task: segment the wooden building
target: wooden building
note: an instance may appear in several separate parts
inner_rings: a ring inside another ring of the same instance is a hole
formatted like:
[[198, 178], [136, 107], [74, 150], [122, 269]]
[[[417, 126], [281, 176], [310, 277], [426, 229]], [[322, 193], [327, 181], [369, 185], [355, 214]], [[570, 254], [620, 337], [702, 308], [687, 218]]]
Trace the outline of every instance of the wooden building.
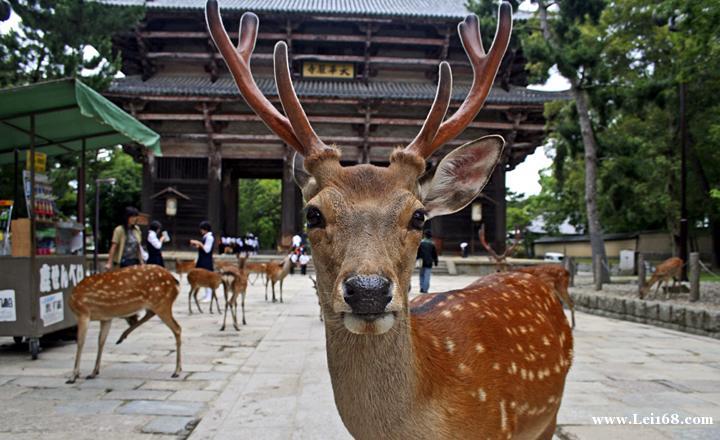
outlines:
[[[336, 0], [292, 1], [288, 0], [219, 1], [226, 27], [235, 40], [241, 13], [251, 10], [260, 16], [260, 30], [251, 66], [258, 84], [271, 101], [279, 106], [272, 71], [272, 49], [277, 40], [287, 41], [295, 88], [314, 127], [324, 142], [340, 146], [345, 163], [387, 163], [391, 149], [408, 144], [420, 129], [435, 94], [438, 62], [448, 59], [454, 74], [452, 113], [464, 98], [471, 79], [470, 67], [457, 35], [457, 23], [467, 15], [465, 0], [378, 0], [359, 2]], [[291, 235], [302, 229], [302, 198], [291, 177], [292, 151], [270, 132], [245, 104], [207, 32], [204, 17], [204, 0], [99, 0], [114, 5], [145, 5], [147, 14], [138, 29], [114, 37], [115, 47], [122, 52], [124, 78], [115, 81], [106, 94], [162, 136], [163, 157], [139, 154], [143, 164], [143, 210], [161, 219], [165, 208], [149, 196], [171, 185], [192, 198], [180, 207], [176, 232], [180, 243], [197, 234], [197, 224], [207, 217], [218, 232], [233, 235], [245, 232], [237, 230], [237, 187], [239, 178], [282, 178], [282, 244], [288, 244]], [[544, 138], [543, 103], [553, 99], [565, 99], [564, 94], [528, 90], [522, 52], [508, 52], [483, 110], [460, 138], [447, 144], [429, 160], [435, 163], [455, 146], [488, 134], [502, 134], [507, 141], [506, 154], [479, 201], [489, 241], [502, 250], [505, 240], [505, 174], [535, 150]], [[432, 230], [445, 249], [456, 250], [460, 241], [477, 240], [477, 225], [471, 221], [470, 207], [454, 215], [433, 220]]]

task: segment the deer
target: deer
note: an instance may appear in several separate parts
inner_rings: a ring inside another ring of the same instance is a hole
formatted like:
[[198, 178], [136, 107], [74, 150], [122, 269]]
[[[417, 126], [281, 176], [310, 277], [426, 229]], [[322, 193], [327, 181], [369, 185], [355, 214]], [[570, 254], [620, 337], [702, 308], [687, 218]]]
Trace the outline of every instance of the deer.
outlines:
[[[313, 285], [313, 289], [317, 298], [318, 298], [318, 305], [321, 306], [320, 298], [318, 292], [318, 287], [317, 282], [310, 274], [309, 278], [311, 281]], [[321, 322], [323, 321], [322, 308], [320, 308], [319, 318]]]
[[[241, 294], [242, 325], [246, 325], [245, 310], [245, 300], [248, 282], [248, 273], [243, 267], [225, 266], [220, 270], [225, 286], [225, 307], [222, 328], [221, 326], [220, 331], [225, 331], [228, 308], [230, 309], [235, 330], [240, 331], [237, 321], [237, 297]], [[230, 296], [227, 295], [229, 290]]]
[[545, 281], [553, 288], [555, 293], [562, 302], [567, 306], [571, 313], [571, 328], [575, 329], [575, 315], [574, 302], [569, 293], [569, 288], [570, 274], [568, 270], [561, 265], [555, 264], [542, 264], [531, 266], [510, 269], [514, 272], [521, 272], [533, 275]]
[[141, 319], [132, 321], [130, 326], [124, 331], [116, 343], [122, 343], [132, 331], [156, 315], [170, 328], [176, 340], [176, 365], [172, 378], [178, 377], [181, 370], [181, 327], [173, 317], [172, 306], [179, 293], [179, 283], [169, 271], [157, 265], [138, 265], [98, 274], [87, 277], [74, 287], [68, 302], [70, 308], [77, 320], [77, 350], [72, 374], [66, 383], [70, 384], [75, 383], [80, 374], [80, 361], [90, 321], [100, 321], [100, 331], [98, 339], [98, 350], [94, 369], [87, 379], [93, 379], [99, 374], [102, 352], [110, 330], [113, 318], [122, 318], [133, 317], [139, 312], [145, 309], [145, 314]]
[[497, 254], [494, 250], [487, 242], [485, 237], [484, 224], [479, 231], [479, 238], [482, 245], [485, 248], [489, 255], [490, 260], [495, 262], [496, 272], [506, 272], [508, 269], [507, 257], [508, 258], [515, 254], [515, 250], [520, 242], [521, 236], [518, 228], [515, 229], [515, 238], [513, 244], [500, 255]]
[[283, 290], [283, 282], [285, 278], [289, 274], [292, 263], [288, 254], [280, 263], [274, 262], [270, 262], [266, 264], [265, 279], [265, 299], [267, 302], [267, 291], [269, 283], [272, 289], [272, 302], [276, 303], [275, 284], [279, 282], [279, 294], [280, 302], [283, 303], [283, 298], [282, 294]]
[[[222, 277], [220, 273], [200, 268], [193, 268], [187, 274], [187, 278], [190, 285], [190, 289], [188, 293], [188, 309], [190, 316], [192, 313], [192, 300], [194, 299], [196, 306], [200, 313], [203, 313], [197, 298], [197, 293], [200, 288], [209, 288], [212, 290], [212, 294], [209, 306], [209, 310], [212, 315], [213, 311], [213, 300], [216, 304], [218, 313], [221, 313], [218, 298], [215, 291], [222, 285], [227, 288], [223, 283]], [[227, 291], [225, 295], [227, 296]]]
[[178, 275], [181, 282], [182, 280], [182, 274], [187, 274], [191, 270], [195, 268], [196, 264], [195, 260], [185, 260], [175, 259], [175, 271]]
[[235, 47], [224, 27], [216, 0], [206, 1], [206, 25], [245, 102], [282, 141], [303, 157], [303, 166], [292, 171], [304, 197], [307, 234], [312, 245], [318, 288], [325, 328], [327, 360], [336, 407], [348, 432], [356, 439], [459, 438], [552, 438], [567, 374], [572, 360], [572, 333], [559, 301], [545, 281], [524, 273], [500, 273], [486, 276], [475, 286], [409, 298], [411, 275], [425, 220], [461, 210], [478, 197], [501, 158], [504, 145], [503, 137], [492, 135], [468, 142], [445, 155], [438, 163], [434, 174], [424, 179], [426, 160], [445, 143], [458, 136], [478, 114], [491, 88], [509, 41], [513, 17], [509, 3], [501, 3], [495, 39], [488, 53], [483, 49], [477, 16], [469, 15], [457, 27], [473, 72], [473, 83], [459, 108], [445, 120], [451, 97], [452, 75], [448, 62], [440, 62], [436, 95], [419, 133], [406, 147], [392, 151], [387, 167], [365, 163], [342, 166], [340, 148], [325, 144], [313, 130], [293, 87], [285, 41], [276, 43], [273, 54], [274, 72], [282, 113], [265, 97], [253, 79], [250, 64], [260, 19], [250, 11], [241, 16], [238, 43]]
[[677, 257], [672, 257], [659, 264], [648, 282], [640, 290], [640, 299], [644, 299], [648, 292], [656, 282], [657, 286], [654, 294], [656, 297], [663, 282], [665, 282], [665, 298], [668, 299], [670, 291], [670, 279], [674, 280], [672, 285], [673, 289], [681, 277], [682, 270], [684, 263], [682, 259]]
[[[244, 263], [244, 267], [247, 272], [256, 274], [255, 280], [249, 283], [253, 285], [256, 280], [261, 277], [265, 277], [266, 272], [268, 263], [252, 262], [246, 262]], [[240, 257], [238, 254], [238, 259], [242, 259], [245, 257]]]

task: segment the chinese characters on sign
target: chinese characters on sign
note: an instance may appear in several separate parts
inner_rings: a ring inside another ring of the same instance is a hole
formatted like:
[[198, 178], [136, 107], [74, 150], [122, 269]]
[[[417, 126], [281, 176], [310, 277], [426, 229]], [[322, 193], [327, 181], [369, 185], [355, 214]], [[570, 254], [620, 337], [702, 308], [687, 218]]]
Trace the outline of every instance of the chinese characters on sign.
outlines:
[[302, 70], [304, 78], [329, 78], [352, 79], [355, 77], [354, 64], [350, 63], [332, 63], [326, 62], [304, 61]]
[[84, 277], [84, 269], [82, 264], [56, 264], [52, 265], [44, 264], [39, 268], [39, 291], [45, 293], [53, 290], [64, 289], [77, 285]]

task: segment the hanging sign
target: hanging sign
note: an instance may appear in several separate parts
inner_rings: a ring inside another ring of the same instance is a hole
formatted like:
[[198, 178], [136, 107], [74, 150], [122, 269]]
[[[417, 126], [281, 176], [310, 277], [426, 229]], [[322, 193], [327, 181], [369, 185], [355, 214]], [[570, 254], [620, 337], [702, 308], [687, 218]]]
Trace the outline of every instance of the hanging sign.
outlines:
[[[46, 153], [35, 152], [35, 171], [39, 173], [44, 173], [46, 169], [47, 157]], [[29, 149], [26, 153], [26, 169], [29, 170], [31, 169], [31, 155]]]
[[354, 64], [350, 63], [314, 62], [316, 61], [305, 61], [303, 64], [303, 77], [308, 78], [328, 78], [353, 79], [355, 75]]

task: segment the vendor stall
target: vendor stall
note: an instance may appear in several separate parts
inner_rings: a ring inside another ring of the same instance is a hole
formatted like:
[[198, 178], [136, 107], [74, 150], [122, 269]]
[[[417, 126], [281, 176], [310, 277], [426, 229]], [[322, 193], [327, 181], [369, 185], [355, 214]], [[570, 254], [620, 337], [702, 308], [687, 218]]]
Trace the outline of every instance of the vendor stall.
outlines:
[[[37, 358], [40, 337], [75, 325], [75, 319], [67, 304], [73, 287], [80, 282], [87, 272], [85, 253], [85, 158], [87, 152], [120, 144], [138, 144], [161, 156], [159, 136], [118, 107], [78, 80], [68, 79], [0, 90], [0, 164], [14, 163], [14, 198], [2, 202], [3, 234], [0, 249], [0, 336], [11, 336], [17, 339], [27, 338], [33, 359]], [[45, 167], [46, 157], [63, 154], [77, 157], [77, 216], [61, 219], [54, 202], [55, 198]], [[20, 209], [23, 196], [26, 209]], [[6, 225], [10, 222], [9, 235]]]

